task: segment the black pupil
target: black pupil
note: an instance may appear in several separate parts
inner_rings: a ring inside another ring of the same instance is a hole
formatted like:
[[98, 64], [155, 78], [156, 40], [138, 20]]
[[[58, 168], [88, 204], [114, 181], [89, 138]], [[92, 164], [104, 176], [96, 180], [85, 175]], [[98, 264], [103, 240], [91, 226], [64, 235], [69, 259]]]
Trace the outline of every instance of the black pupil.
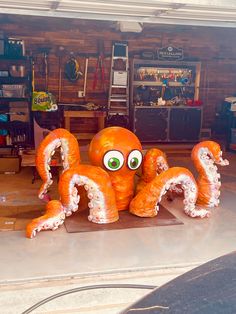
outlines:
[[117, 163], [116, 161], [112, 161], [111, 165], [114, 167], [118, 164]]
[[132, 160], [131, 162], [131, 166], [134, 167], [138, 166], [137, 165], [137, 161], [136, 160]]

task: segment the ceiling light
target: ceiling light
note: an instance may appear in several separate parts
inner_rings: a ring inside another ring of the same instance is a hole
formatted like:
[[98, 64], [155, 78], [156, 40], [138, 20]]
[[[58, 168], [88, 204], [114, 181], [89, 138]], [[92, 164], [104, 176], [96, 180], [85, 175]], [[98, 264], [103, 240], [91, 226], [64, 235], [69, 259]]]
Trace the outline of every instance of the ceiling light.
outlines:
[[138, 33], [142, 32], [142, 24], [138, 22], [122, 21], [120, 22], [118, 22], [118, 27], [121, 32], [133, 32]]

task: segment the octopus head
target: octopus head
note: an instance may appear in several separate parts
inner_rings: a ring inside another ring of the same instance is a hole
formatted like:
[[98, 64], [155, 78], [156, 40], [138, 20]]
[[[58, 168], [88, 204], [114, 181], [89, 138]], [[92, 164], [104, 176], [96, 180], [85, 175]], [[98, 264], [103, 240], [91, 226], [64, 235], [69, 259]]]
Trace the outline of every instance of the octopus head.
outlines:
[[91, 164], [97, 166], [101, 167], [107, 171], [110, 175], [114, 173], [121, 175], [134, 175], [136, 170], [139, 168], [142, 162], [142, 147], [140, 142], [136, 135], [127, 129], [120, 127], [109, 127], [102, 130], [94, 136], [90, 144], [89, 149], [89, 156]]

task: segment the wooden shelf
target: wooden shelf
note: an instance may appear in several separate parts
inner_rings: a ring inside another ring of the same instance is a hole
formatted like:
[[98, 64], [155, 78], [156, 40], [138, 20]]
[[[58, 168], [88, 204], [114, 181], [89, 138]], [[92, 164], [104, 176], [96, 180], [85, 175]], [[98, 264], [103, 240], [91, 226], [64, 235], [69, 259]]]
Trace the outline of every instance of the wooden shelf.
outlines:
[[173, 108], [184, 109], [192, 109], [190, 108], [197, 109], [202, 109], [202, 106], [164, 106], [166, 105], [160, 106], [147, 106], [143, 105], [145, 106], [134, 106], [135, 110], [138, 109], [161, 109], [165, 108], [169, 109]]
[[17, 101], [28, 101], [29, 98], [27, 97], [9, 97], [11, 98], [7, 97], [0, 97], [0, 101], [14, 101], [12, 102]]
[[17, 61], [25, 61], [29, 60], [29, 57], [28, 56], [14, 57], [1, 55], [0, 58], [0, 60], [4, 60]]
[[13, 84], [13, 85], [21, 83], [22, 84], [26, 83], [27, 82], [29, 78], [27, 77], [0, 77], [0, 84]]
[[160, 81], [133, 81], [133, 85], [136, 86], [159, 86], [163, 87], [161, 86], [176, 87], [193, 87], [194, 89], [195, 85], [193, 84], [183, 84], [180, 82], [169, 82], [167, 85]]

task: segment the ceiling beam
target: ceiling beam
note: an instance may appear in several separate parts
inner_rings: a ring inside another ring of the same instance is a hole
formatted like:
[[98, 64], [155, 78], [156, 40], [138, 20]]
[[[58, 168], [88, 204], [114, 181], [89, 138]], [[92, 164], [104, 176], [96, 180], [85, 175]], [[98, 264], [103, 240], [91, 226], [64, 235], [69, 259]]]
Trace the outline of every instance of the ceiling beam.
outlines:
[[0, 0], [0, 12], [4, 14], [12, 14], [50, 17], [97, 20], [108, 21], [127, 21], [143, 23], [149, 23], [179, 25], [207, 26], [218, 27], [231, 27], [236, 28], [236, 0], [170, 0], [111, 0], [107, 1], [103, 0], [90, 0], [86, 1], [74, 0], [20, 0], [6, 1]]

